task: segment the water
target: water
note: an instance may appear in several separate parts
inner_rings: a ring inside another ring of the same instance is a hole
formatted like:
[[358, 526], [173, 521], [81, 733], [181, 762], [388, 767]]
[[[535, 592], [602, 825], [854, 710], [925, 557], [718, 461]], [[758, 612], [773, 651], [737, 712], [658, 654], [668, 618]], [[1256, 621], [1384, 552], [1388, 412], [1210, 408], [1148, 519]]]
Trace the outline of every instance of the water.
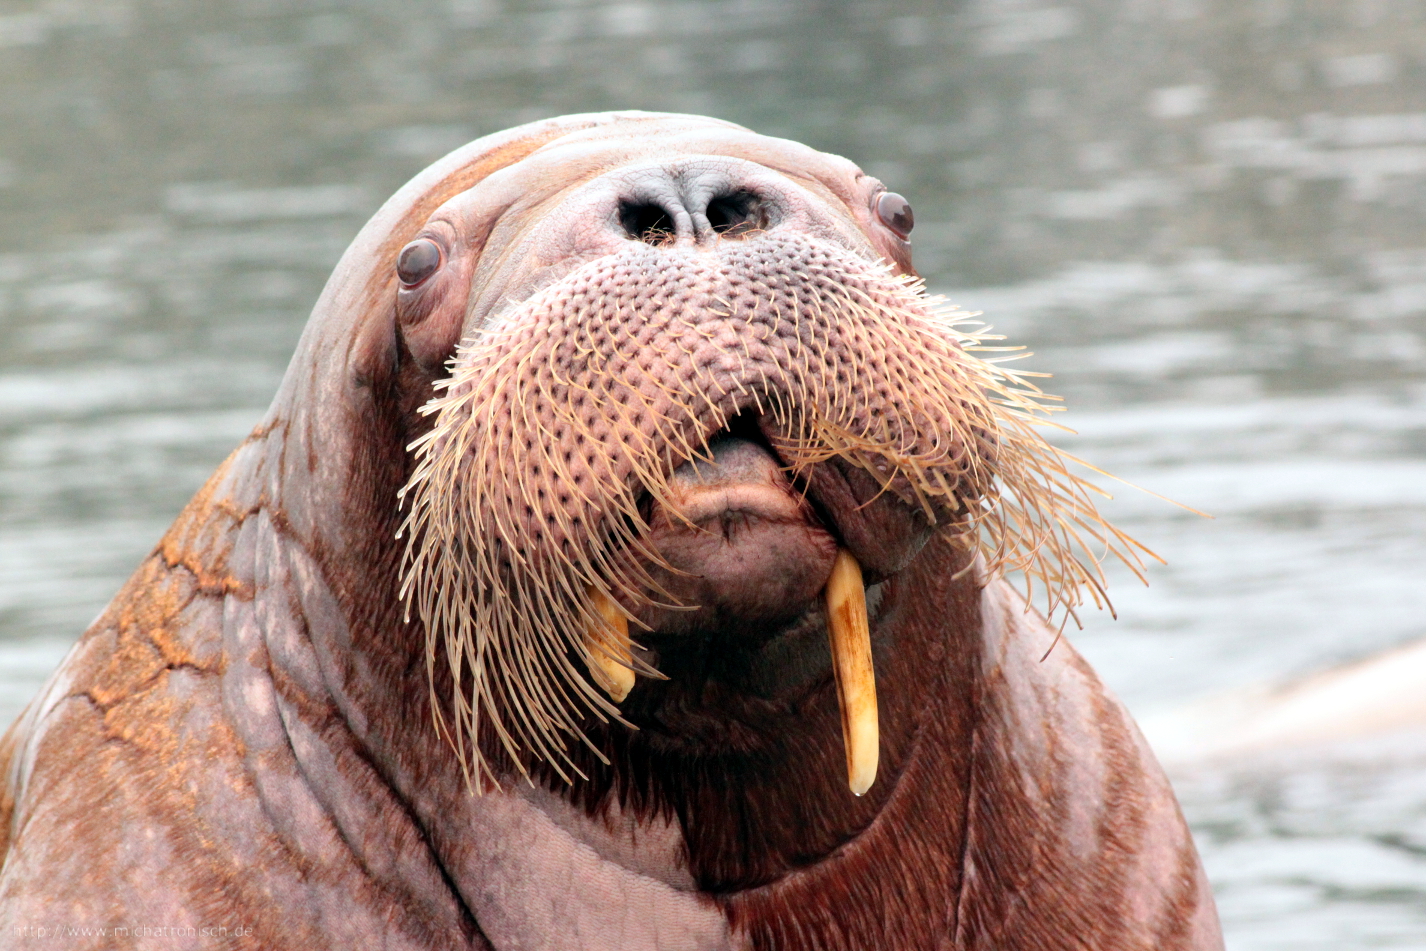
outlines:
[[[852, 157], [914, 202], [916, 260], [934, 287], [1030, 347], [1071, 405], [1064, 445], [1132, 482], [1214, 515], [1212, 521], [1122, 487], [1110, 511], [1168, 560], [1145, 589], [1116, 574], [1117, 621], [1097, 615], [1073, 639], [1142, 717], [1235, 687], [1290, 678], [1426, 635], [1426, 272], [1426, 1], [1410, 0], [1138, 0], [812, 3], [765, 0], [593, 3], [235, 0], [183, 6], [145, 0], [0, 3], [0, 554], [0, 721], [13, 717], [210, 471], [262, 414], [326, 274], [366, 216], [410, 174], [468, 138], [542, 116], [623, 106], [709, 113]], [[1426, 947], [1426, 755], [1404, 743], [1364, 763], [1310, 758], [1176, 774], [1236, 949]]]

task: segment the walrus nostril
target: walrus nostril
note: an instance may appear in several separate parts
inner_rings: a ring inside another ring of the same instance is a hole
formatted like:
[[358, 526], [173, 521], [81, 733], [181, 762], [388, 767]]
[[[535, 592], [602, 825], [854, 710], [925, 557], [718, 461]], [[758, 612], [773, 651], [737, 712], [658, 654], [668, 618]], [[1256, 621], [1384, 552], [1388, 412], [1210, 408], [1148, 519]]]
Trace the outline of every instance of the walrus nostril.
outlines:
[[706, 216], [713, 232], [728, 237], [738, 237], [766, 229], [768, 222], [767, 211], [762, 201], [754, 194], [747, 192], [739, 192], [714, 198], [707, 207]]
[[632, 239], [654, 245], [666, 243], [675, 237], [676, 229], [672, 216], [661, 206], [651, 203], [621, 203], [619, 210], [620, 223], [627, 235]]

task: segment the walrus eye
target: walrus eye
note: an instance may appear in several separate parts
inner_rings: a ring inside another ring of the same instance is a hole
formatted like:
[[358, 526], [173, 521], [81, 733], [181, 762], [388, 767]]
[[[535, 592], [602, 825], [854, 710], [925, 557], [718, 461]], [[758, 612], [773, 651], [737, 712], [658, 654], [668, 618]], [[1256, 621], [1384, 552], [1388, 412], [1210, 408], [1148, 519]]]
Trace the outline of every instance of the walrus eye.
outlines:
[[876, 211], [879, 218], [885, 225], [903, 239], [908, 237], [914, 226], [914, 216], [909, 202], [901, 195], [891, 192], [883, 192], [876, 201]]
[[441, 265], [442, 253], [438, 243], [426, 238], [420, 238], [411, 242], [402, 250], [397, 263], [397, 274], [402, 284], [408, 287], [412, 287], [427, 279]]

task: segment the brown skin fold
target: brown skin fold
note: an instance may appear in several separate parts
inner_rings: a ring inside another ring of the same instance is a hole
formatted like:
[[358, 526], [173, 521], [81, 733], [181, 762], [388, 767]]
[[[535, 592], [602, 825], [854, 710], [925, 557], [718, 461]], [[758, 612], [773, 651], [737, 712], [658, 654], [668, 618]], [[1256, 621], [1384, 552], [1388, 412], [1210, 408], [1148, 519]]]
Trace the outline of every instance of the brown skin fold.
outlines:
[[[407, 446], [432, 424], [420, 411], [461, 337], [603, 249], [610, 223], [579, 203], [624, 169], [653, 169], [616, 182], [639, 188], [691, 154], [691, 171], [785, 183], [787, 227], [910, 274], [909, 246], [873, 218], [878, 185], [845, 161], [699, 117], [613, 114], [549, 120], [476, 142], [434, 166], [391, 199], [359, 236], [327, 286], [269, 415], [199, 493], [0, 744], [0, 934], [6, 947], [55, 946], [35, 926], [110, 929], [65, 937], [65, 948], [157, 947], [139, 928], [169, 928], [162, 947], [652, 949], [1219, 949], [1213, 899], [1168, 784], [1130, 719], [1066, 642], [1040, 661], [1055, 634], [1007, 589], [888, 497], [840, 519], [876, 569], [867, 575], [882, 729], [880, 778], [862, 799], [847, 792], [839, 713], [819, 617], [718, 623], [680, 633], [633, 632], [668, 681], [641, 677], [620, 712], [639, 729], [588, 718], [590, 749], [571, 739], [571, 758], [586, 774], [569, 785], [533, 758], [527, 785], [491, 736], [479, 740], [505, 781], [476, 797], [448, 740], [433, 726], [432, 697], [448, 705], [454, 684], [440, 661], [428, 677], [425, 627], [398, 599], [403, 550], [397, 494], [413, 473]], [[393, 267], [402, 247], [439, 218], [449, 247], [430, 296], [399, 291]], [[831, 462], [808, 478], [830, 524], [875, 487]]]

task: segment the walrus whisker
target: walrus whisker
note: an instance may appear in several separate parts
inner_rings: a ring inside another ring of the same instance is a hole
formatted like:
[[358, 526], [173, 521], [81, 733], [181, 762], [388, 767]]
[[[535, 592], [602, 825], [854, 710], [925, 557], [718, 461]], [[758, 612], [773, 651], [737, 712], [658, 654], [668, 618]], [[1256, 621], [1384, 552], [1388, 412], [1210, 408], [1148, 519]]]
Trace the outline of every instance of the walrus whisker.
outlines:
[[[540, 759], [562, 758], [553, 733], [580, 735], [583, 716], [619, 716], [607, 689], [589, 678], [614, 656], [595, 635], [601, 598], [611, 598], [628, 617], [656, 601], [675, 601], [641, 566], [670, 567], [640, 539], [650, 530], [639, 511], [638, 494], [687, 523], [670, 494], [669, 473], [684, 460], [711, 459], [709, 439], [746, 407], [773, 424], [772, 447], [802, 492], [812, 467], [840, 457], [875, 479], [874, 502], [891, 492], [914, 506], [954, 544], [979, 547], [986, 572], [1019, 571], [1032, 593], [1038, 577], [1049, 613], [1103, 598], [1101, 563], [1110, 556], [1133, 564], [1141, 547], [1101, 523], [1083, 481], [1037, 433], [1054, 399], [991, 354], [1019, 350], [986, 345], [993, 336], [913, 280], [805, 241], [788, 252], [808, 258], [795, 286], [757, 285], [750, 297], [710, 292], [698, 307], [663, 307], [661, 298], [718, 272], [706, 259], [689, 259], [686, 271], [658, 277], [633, 309], [569, 290], [603, 278], [608, 262], [588, 264], [520, 305], [526, 317], [462, 342], [451, 373], [422, 412], [437, 415], [432, 430], [411, 444], [417, 464], [401, 496], [407, 551], [400, 592], [436, 639], [473, 660], [460, 673], [481, 676], [469, 705], [456, 704], [455, 743], [469, 745], [482, 721], [504, 721], [494, 734], [522, 773], [521, 749]], [[513, 472], [501, 465], [502, 454], [517, 438], [535, 464]], [[736, 321], [741, 331], [720, 344], [723, 321]], [[469, 763], [488, 775], [481, 750], [471, 747]], [[481, 550], [452, 554], [455, 537]], [[492, 368], [536, 368], [538, 373], [491, 373]], [[561, 334], [576, 338], [578, 347], [554, 346]]]

